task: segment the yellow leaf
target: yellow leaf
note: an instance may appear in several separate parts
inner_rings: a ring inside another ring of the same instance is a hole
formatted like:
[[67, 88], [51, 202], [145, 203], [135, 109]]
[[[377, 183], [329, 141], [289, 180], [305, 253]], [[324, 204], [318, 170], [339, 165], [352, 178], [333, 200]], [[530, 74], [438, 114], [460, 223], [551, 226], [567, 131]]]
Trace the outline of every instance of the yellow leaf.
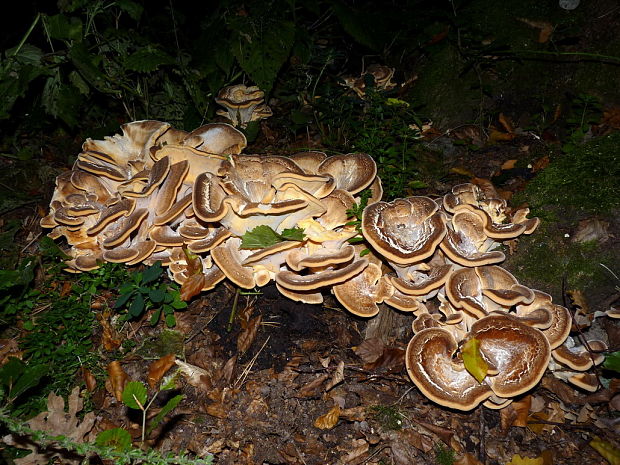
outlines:
[[533, 458], [523, 457], [523, 458], [519, 455], [517, 454], [512, 457], [511, 461], [506, 465], [543, 465], [545, 460], [541, 457]]
[[337, 405], [325, 414], [317, 418], [314, 423], [314, 426], [320, 429], [332, 429], [338, 422], [341, 410], [339, 406]]
[[604, 441], [597, 437], [595, 437], [589, 444], [602, 456], [612, 465], [620, 465], [620, 449], [616, 448], [609, 441]]
[[489, 368], [488, 364], [482, 357], [480, 350], [480, 342], [475, 338], [471, 338], [466, 342], [462, 348], [462, 357], [466, 369], [480, 384], [486, 376]]

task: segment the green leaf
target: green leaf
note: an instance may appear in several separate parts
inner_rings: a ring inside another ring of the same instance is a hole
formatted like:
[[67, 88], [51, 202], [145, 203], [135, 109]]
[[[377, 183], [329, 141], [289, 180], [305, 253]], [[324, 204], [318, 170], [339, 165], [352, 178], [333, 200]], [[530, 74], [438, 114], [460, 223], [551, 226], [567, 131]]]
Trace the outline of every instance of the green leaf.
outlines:
[[167, 314], [165, 317], [165, 319], [166, 325], [170, 328], [174, 327], [176, 324], [176, 320], [174, 314]]
[[375, 15], [374, 20], [363, 13], [355, 10], [346, 5], [342, 2], [334, 2], [333, 6], [333, 10], [337, 18], [346, 32], [357, 42], [377, 51], [379, 47], [375, 39], [377, 22], [377, 18]]
[[603, 364], [603, 367], [607, 369], [615, 371], [619, 373], [620, 373], [620, 351], [616, 351], [607, 355]]
[[160, 309], [162, 308], [159, 308], [155, 310], [151, 316], [150, 320], [150, 324], [151, 326], [155, 326], [158, 322], [160, 318], [162, 310]]
[[119, 452], [131, 450], [132, 441], [130, 433], [122, 428], [115, 428], [109, 430], [103, 431], [98, 434], [95, 440], [95, 444], [101, 447], [107, 446], [112, 448]]
[[43, 365], [28, 366], [21, 361], [12, 356], [7, 363], [0, 369], [0, 381], [7, 386], [11, 398], [14, 399], [29, 389], [39, 384], [40, 380], [47, 372], [47, 367]]
[[143, 297], [141, 293], [136, 293], [134, 299], [131, 303], [129, 307], [128, 312], [132, 317], [137, 317], [141, 315], [144, 310], [145, 306], [145, 302]]
[[143, 6], [131, 0], [116, 0], [116, 4], [119, 8], [127, 13], [133, 20], [138, 21], [140, 18], [144, 9]]
[[82, 37], [82, 23], [79, 18], [71, 16], [66, 16], [62, 14], [44, 17], [47, 32], [51, 38], [62, 40], [72, 40], [79, 41]]
[[152, 419], [146, 432], [147, 436], [159, 425], [166, 415], [172, 411], [180, 402], [185, 397], [182, 395], [178, 395], [173, 397], [168, 401], [157, 415]]
[[6, 50], [5, 54], [7, 57], [11, 57], [16, 60], [20, 63], [26, 65], [31, 65], [36, 67], [41, 65], [41, 60], [43, 56], [43, 51], [39, 48], [35, 46], [28, 44], [23, 44], [19, 49], [16, 47]]
[[34, 270], [36, 263], [35, 257], [27, 257], [19, 263], [17, 270], [0, 270], [0, 290], [7, 289], [16, 286], [25, 286], [31, 283], [34, 278]]
[[44, 257], [53, 258], [59, 258], [65, 260], [69, 259], [70, 257], [66, 255], [54, 240], [47, 236], [42, 237], [38, 243], [40, 251]]
[[479, 340], [475, 338], [470, 338], [463, 346], [461, 350], [462, 358], [466, 369], [480, 384], [486, 376], [489, 368], [487, 362], [482, 357], [480, 350], [480, 344]]
[[163, 52], [153, 47], [149, 46], [140, 49], [129, 56], [125, 59], [125, 69], [141, 72], [151, 72], [156, 70], [160, 67], [158, 66], [175, 64], [175, 59]]
[[92, 55], [85, 44], [81, 42], [74, 45], [69, 52], [69, 57], [81, 75], [91, 86], [100, 91], [106, 93], [112, 93], [116, 92], [109, 88], [106, 75], [98, 68], [102, 58], [101, 56]]
[[414, 181], [412, 181], [408, 183], [408, 186], [413, 189], [420, 189], [429, 187], [428, 184], [422, 181], [418, 180]]
[[130, 408], [134, 409], [138, 409], [142, 410], [146, 404], [147, 398], [147, 388], [143, 383], [135, 381], [129, 381], [126, 385], [123, 391], [122, 396], [122, 400], [124, 404]]
[[286, 229], [280, 234], [275, 231], [270, 227], [266, 225], [260, 225], [251, 230], [246, 232], [242, 237], [241, 249], [253, 249], [264, 248], [276, 244], [285, 240], [303, 240], [304, 232], [302, 228], [296, 228]]
[[[113, 307], [116, 309], [122, 308], [126, 305], [130, 298], [136, 294], [135, 290], [127, 292], [123, 292], [123, 288], [121, 288], [121, 294], [117, 300], [116, 301]], [[133, 286], [131, 286], [130, 289], [133, 289]]]
[[142, 273], [141, 284], [147, 284], [156, 280], [162, 275], [163, 269], [160, 261], [157, 261]]
[[72, 70], [69, 74], [69, 80], [74, 87], [78, 90], [80, 94], [84, 95], [88, 95], [90, 93], [90, 89], [87, 83], [81, 76], [78, 72]]
[[284, 240], [303, 241], [305, 236], [304, 235], [304, 230], [301, 228], [295, 227], [297, 228], [290, 228], [284, 229], [280, 235], [280, 238]]
[[232, 52], [241, 67], [248, 75], [253, 82], [267, 94], [270, 92], [279, 71], [288, 58], [295, 36], [295, 24], [285, 20], [275, 21], [267, 16], [256, 18], [240, 16], [230, 17], [228, 27], [236, 34], [231, 41]]
[[161, 289], [150, 289], [148, 292], [149, 299], [154, 303], [161, 303], [164, 299], [166, 295], [166, 291]]

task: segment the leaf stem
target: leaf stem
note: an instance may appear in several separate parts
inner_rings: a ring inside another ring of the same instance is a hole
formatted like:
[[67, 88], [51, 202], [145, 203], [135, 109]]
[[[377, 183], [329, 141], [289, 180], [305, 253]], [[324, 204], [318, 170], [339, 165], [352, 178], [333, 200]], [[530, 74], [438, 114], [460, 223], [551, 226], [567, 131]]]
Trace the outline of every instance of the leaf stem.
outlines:
[[18, 54], [20, 50], [34, 29], [36, 25], [40, 19], [41, 15], [41, 13], [37, 13], [37, 15], [34, 20], [30, 27], [18, 45], [11, 55], [13, 57]]
[[240, 294], [240, 288], [238, 287], [237, 286], [233, 302], [233, 304], [229, 318], [227, 327], [227, 331], [229, 334], [232, 330], [233, 323], [238, 303], [238, 299]]

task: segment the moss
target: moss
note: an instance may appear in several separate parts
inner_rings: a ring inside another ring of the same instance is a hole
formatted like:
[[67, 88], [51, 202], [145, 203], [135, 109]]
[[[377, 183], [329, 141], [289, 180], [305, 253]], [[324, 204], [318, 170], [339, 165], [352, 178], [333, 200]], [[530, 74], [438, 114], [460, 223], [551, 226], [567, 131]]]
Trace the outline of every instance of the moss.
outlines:
[[572, 152], [560, 155], [532, 181], [528, 185], [524, 193], [516, 200], [528, 202], [534, 214], [544, 216], [554, 210], [559, 217], [567, 215], [575, 216], [581, 213], [592, 214], [608, 214], [620, 205], [620, 156], [617, 148], [620, 144], [620, 133], [615, 133], [591, 141], [575, 148]]
[[608, 287], [613, 286], [612, 278], [609, 273], [601, 264], [614, 268], [613, 252], [609, 251], [604, 244], [600, 245], [592, 242], [580, 244], [571, 242], [570, 238], [565, 238], [560, 230], [556, 228], [554, 224], [547, 224], [538, 229], [535, 234], [520, 239], [518, 253], [507, 260], [505, 266], [510, 269], [520, 282], [530, 287], [540, 289], [553, 295], [555, 300], [561, 303], [562, 284], [565, 279], [566, 289], [579, 289], [591, 293], [595, 287]]
[[376, 405], [369, 407], [369, 411], [374, 419], [379, 423], [384, 430], [398, 430], [402, 429], [402, 420], [403, 416], [397, 407], [382, 405]]

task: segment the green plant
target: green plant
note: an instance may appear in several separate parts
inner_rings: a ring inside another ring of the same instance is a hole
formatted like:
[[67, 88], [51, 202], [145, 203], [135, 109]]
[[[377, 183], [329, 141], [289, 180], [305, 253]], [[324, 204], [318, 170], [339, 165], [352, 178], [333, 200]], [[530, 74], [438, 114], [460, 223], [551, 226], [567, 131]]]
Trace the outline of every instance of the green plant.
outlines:
[[171, 453], [163, 454], [153, 449], [145, 451], [139, 448], [132, 448], [118, 447], [119, 444], [114, 442], [110, 445], [104, 445], [100, 443], [79, 443], [60, 435], [54, 435], [44, 431], [34, 430], [28, 426], [26, 422], [15, 418], [4, 409], [0, 409], [0, 421], [12, 434], [29, 437], [30, 441], [38, 445], [42, 448], [49, 447], [67, 450], [85, 458], [96, 457], [104, 461], [109, 461], [118, 465], [210, 465], [213, 460], [213, 456], [191, 458], [182, 453], [176, 455]]
[[453, 465], [456, 459], [454, 450], [445, 446], [438, 442], [435, 446], [435, 458], [436, 462], [440, 465]]
[[394, 406], [382, 405], [375, 405], [370, 407], [369, 406], [369, 411], [374, 419], [381, 425], [381, 427], [387, 430], [398, 430], [402, 429], [403, 418], [404, 418], [402, 414], [398, 408]]
[[188, 307], [187, 303], [182, 301], [176, 284], [161, 283], [154, 287], [155, 282], [160, 279], [163, 272], [161, 262], [157, 262], [145, 270], [133, 273], [130, 278], [131, 282], [124, 283], [119, 290], [119, 297], [114, 305], [115, 309], [127, 308], [127, 313], [122, 318], [126, 319], [139, 318], [147, 309], [156, 308], [150, 319], [151, 326], [157, 324], [162, 315], [168, 327], [173, 327], [176, 323], [174, 311]]
[[602, 105], [597, 97], [585, 94], [581, 94], [573, 99], [570, 105], [566, 121], [569, 132], [568, 139], [562, 147], [563, 152], [568, 153], [575, 151], [576, 148], [583, 143], [593, 124], [598, 123], [602, 114]]

